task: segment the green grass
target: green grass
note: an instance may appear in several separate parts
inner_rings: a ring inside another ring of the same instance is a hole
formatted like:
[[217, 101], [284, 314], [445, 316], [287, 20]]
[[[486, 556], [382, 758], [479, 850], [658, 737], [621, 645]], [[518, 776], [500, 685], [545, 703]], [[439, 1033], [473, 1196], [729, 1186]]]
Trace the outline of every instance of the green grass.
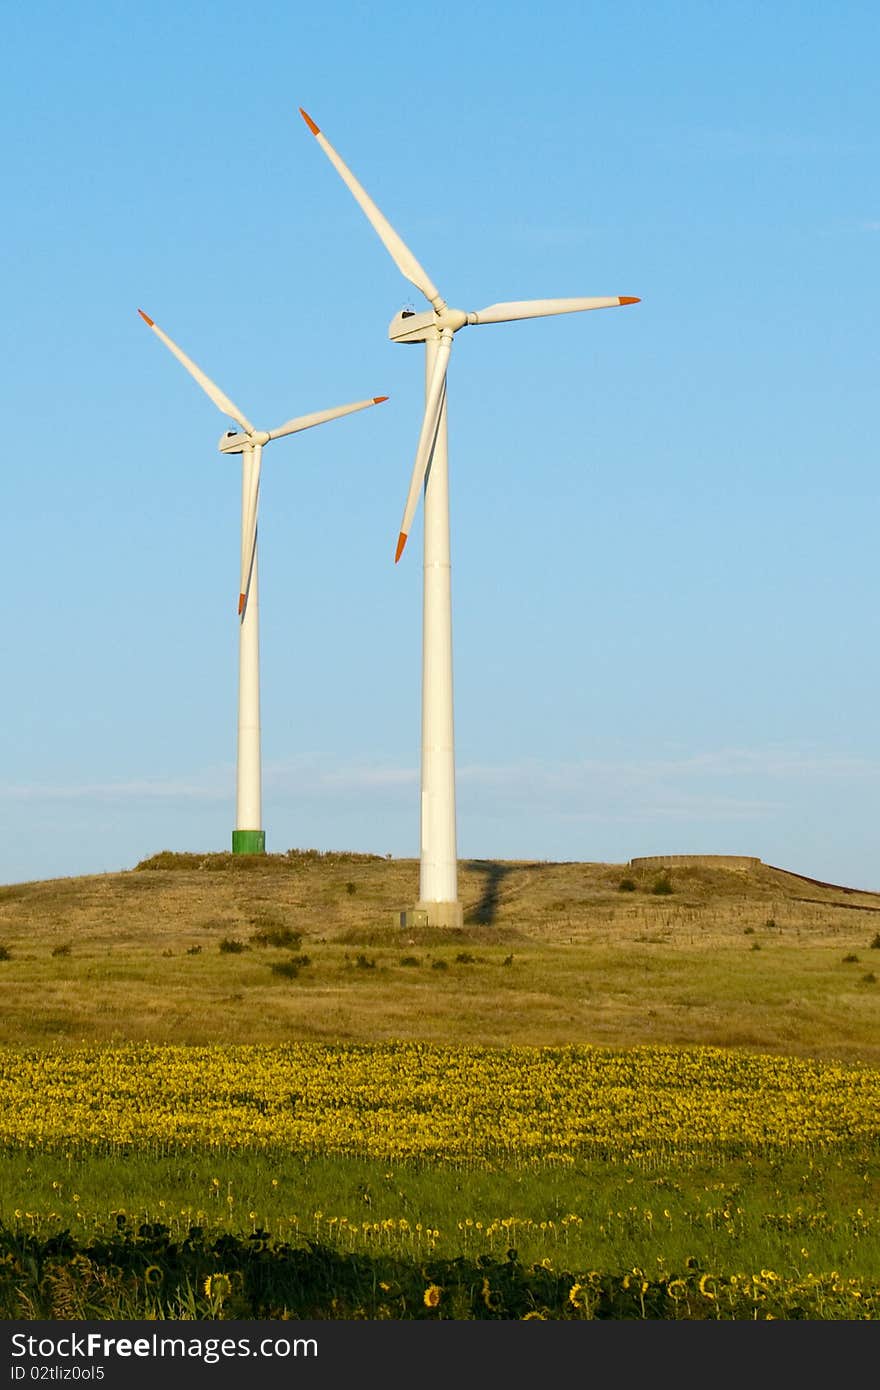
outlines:
[[408, 1259], [502, 1256], [513, 1247], [526, 1264], [549, 1260], [554, 1267], [622, 1273], [635, 1267], [650, 1271], [686, 1268], [689, 1260], [715, 1272], [756, 1272], [768, 1267], [787, 1278], [831, 1272], [880, 1283], [880, 1157], [875, 1150], [812, 1159], [802, 1156], [707, 1165], [580, 1162], [573, 1168], [496, 1163], [490, 1167], [368, 1162], [351, 1159], [191, 1153], [183, 1157], [149, 1157], [136, 1152], [124, 1160], [96, 1154], [84, 1161], [24, 1153], [5, 1154], [0, 1179], [0, 1223], [43, 1238], [68, 1229], [80, 1242], [116, 1230], [119, 1217], [134, 1230], [144, 1223], [162, 1222], [178, 1240], [196, 1225], [212, 1235], [266, 1231], [276, 1240], [302, 1245], [314, 1239], [348, 1253], [387, 1253]]

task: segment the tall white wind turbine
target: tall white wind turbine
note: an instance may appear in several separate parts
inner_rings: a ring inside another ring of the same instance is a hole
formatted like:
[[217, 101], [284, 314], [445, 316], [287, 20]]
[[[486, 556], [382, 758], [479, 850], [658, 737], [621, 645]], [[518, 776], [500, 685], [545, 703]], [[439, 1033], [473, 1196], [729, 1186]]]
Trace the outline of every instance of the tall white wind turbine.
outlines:
[[220, 453], [242, 455], [241, 562], [238, 603], [239, 625], [239, 687], [236, 804], [236, 820], [232, 838], [233, 854], [262, 854], [265, 850], [265, 832], [262, 826], [260, 727], [258, 599], [257, 522], [262, 449], [270, 441], [299, 432], [383, 402], [389, 397], [381, 396], [295, 418], [270, 431], [256, 429], [238, 407], [222, 392], [152, 319], [139, 309], [141, 318], [189, 372], [219, 409], [237, 423], [239, 431], [227, 431], [219, 441]]
[[432, 309], [418, 314], [404, 309], [391, 320], [388, 336], [396, 343], [424, 343], [426, 351], [425, 410], [394, 559], [401, 558], [417, 507], [420, 491], [424, 490], [424, 522], [420, 886], [413, 922], [426, 921], [429, 925], [460, 926], [463, 912], [458, 900], [455, 789], [446, 391], [447, 371], [454, 335], [466, 325], [483, 325], [638, 303], [637, 297], [564, 298], [496, 303], [473, 313], [450, 308], [433, 281], [308, 114], [299, 108], [305, 122], [363, 211], [402, 274], [426, 297]]

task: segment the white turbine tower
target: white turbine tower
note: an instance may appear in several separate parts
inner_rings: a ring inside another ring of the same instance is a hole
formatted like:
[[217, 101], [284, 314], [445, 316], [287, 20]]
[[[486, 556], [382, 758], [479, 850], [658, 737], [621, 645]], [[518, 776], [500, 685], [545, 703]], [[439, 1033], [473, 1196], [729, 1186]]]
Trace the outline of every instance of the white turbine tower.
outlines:
[[426, 348], [425, 411], [395, 554], [396, 562], [403, 552], [422, 488], [425, 497], [424, 530], [420, 886], [413, 922], [426, 921], [429, 925], [456, 926], [463, 920], [457, 885], [451, 610], [446, 397], [446, 378], [453, 337], [463, 326], [491, 324], [638, 303], [636, 297], [569, 298], [497, 303], [475, 312], [449, 308], [435, 284], [307, 113], [300, 107], [300, 114], [374, 228], [399, 270], [428, 300], [432, 309], [418, 314], [405, 310], [392, 318], [388, 336], [396, 343], [424, 343]]
[[383, 402], [389, 397], [381, 396], [295, 418], [270, 431], [256, 429], [244, 414], [141, 309], [137, 310], [143, 320], [189, 372], [224, 415], [230, 416], [240, 427], [240, 432], [227, 431], [218, 442], [221, 454], [242, 454], [241, 564], [238, 609], [240, 621], [236, 817], [231, 846], [234, 854], [262, 854], [265, 850], [265, 832], [262, 826], [259, 669], [257, 523], [262, 447], [270, 441], [299, 432]]

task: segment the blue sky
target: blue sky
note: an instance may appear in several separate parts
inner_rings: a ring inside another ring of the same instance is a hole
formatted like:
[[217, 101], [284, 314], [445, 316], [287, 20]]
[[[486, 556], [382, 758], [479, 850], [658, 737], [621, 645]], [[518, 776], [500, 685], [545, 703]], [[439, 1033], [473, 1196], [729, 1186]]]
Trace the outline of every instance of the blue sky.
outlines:
[[880, 17], [876, 4], [742, 3], [356, 4], [33, 4], [6, 16], [3, 112], [5, 395], [6, 707], [0, 737], [0, 879], [6, 882], [126, 868], [154, 851], [226, 849], [233, 828], [240, 481], [237, 462], [216, 452], [226, 421], [136, 317], [140, 305], [261, 425], [372, 394], [390, 394], [388, 405], [270, 446], [264, 459], [260, 531], [264, 802], [267, 845], [417, 854], [422, 517], [399, 567], [392, 557], [421, 419], [423, 353], [387, 342], [391, 315], [420, 296], [401, 276], [296, 113], [308, 109], [453, 304], [470, 310], [498, 300], [565, 295], [641, 295], [633, 308], [461, 332], [448, 378], [460, 856], [621, 861], [646, 853], [749, 853], [809, 875], [880, 890], [877, 414], [880, 205], [876, 79]]

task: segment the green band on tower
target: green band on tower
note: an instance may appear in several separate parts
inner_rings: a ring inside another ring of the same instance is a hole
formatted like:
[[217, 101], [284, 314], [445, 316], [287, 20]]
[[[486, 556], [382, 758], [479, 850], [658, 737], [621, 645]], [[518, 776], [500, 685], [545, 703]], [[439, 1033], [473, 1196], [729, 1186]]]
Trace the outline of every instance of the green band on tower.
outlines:
[[234, 830], [232, 834], [232, 854], [265, 854], [265, 832], [261, 830]]

